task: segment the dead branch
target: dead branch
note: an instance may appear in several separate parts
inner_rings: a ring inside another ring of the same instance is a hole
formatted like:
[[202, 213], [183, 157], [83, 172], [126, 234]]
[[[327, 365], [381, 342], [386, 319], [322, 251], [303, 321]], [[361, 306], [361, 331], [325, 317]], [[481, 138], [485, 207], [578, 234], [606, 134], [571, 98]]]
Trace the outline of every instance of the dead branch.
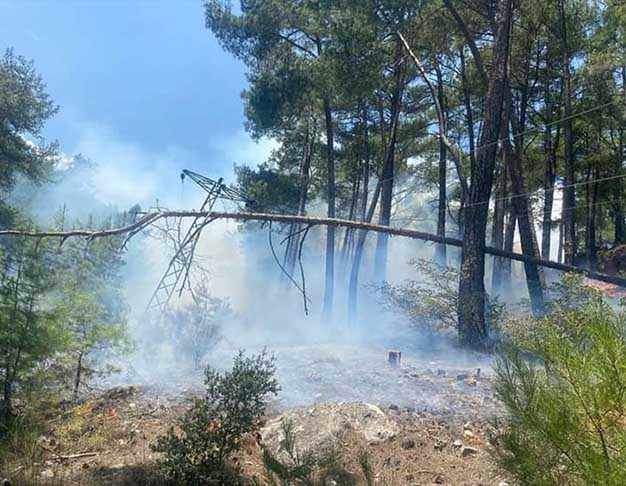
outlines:
[[66, 455], [56, 455], [50, 458], [53, 460], [65, 460], [82, 458], [87, 457], [91, 457], [95, 456], [99, 453], [97, 452], [83, 452], [85, 453], [81, 453]]
[[301, 287], [287, 270], [281, 263], [276, 253], [273, 245], [272, 232], [272, 222], [270, 219], [268, 230], [268, 240], [270, 249], [275, 262], [281, 270], [289, 280], [303, 296], [304, 303], [304, 307], [305, 315], [308, 315], [308, 311], [307, 302], [308, 299], [304, 285]]
[[[137, 234], [159, 219], [166, 218], [192, 218], [203, 217], [213, 219], [225, 219], [237, 221], [249, 221], [291, 223], [297, 223], [314, 226], [319, 225], [339, 227], [382, 233], [427, 241], [462, 248], [462, 240], [456, 238], [439, 236], [431, 233], [403, 228], [399, 228], [348, 220], [332, 218], [262, 213], [204, 211], [162, 211], [148, 213], [137, 222], [127, 226], [112, 229], [96, 231], [85, 230], [40, 232], [29, 230], [0, 230], [0, 236], [8, 236], [42, 238], [59, 238], [65, 240], [74, 237], [81, 237], [89, 241], [99, 238], [122, 235], [130, 233]], [[591, 279], [605, 282], [626, 288], [626, 279], [615, 276], [607, 275], [574, 266], [489, 247], [485, 247], [485, 253], [491, 255], [522, 262], [527, 262], [564, 272], [572, 272], [579, 273]]]

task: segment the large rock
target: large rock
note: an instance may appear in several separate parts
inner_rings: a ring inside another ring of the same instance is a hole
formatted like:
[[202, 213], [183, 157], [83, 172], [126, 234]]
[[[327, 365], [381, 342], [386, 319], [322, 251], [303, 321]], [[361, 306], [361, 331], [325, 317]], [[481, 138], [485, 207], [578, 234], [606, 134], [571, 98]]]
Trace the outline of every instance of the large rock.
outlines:
[[314, 452], [318, 450], [322, 450], [348, 432], [359, 435], [367, 442], [379, 442], [394, 437], [399, 431], [399, 425], [392, 420], [377, 406], [362, 402], [326, 402], [311, 407], [291, 409], [271, 420], [261, 429], [262, 443], [274, 454], [280, 455], [281, 449], [281, 442], [284, 438], [283, 421], [290, 421], [293, 425], [296, 450], [301, 452], [305, 451]]

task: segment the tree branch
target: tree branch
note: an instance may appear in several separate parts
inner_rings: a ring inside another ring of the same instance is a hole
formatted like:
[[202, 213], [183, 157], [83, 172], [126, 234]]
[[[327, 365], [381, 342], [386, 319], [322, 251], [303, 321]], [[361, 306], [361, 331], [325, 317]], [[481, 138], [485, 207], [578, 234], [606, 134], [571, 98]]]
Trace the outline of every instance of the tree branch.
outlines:
[[[65, 240], [74, 237], [81, 237], [89, 241], [99, 238], [123, 235], [132, 232], [136, 234], [145, 229], [157, 220], [165, 218], [196, 218], [225, 219], [237, 221], [250, 221], [292, 223], [311, 225], [321, 225], [376, 232], [422, 240], [462, 248], [462, 240], [456, 238], [440, 236], [426, 232], [408, 229], [334, 218], [262, 213], [203, 211], [163, 211], [148, 213], [134, 224], [113, 229], [97, 231], [82, 230], [41, 232], [15, 229], [7, 230], [0, 230], [0, 236], [28, 237], [37, 238], [59, 238]], [[626, 279], [599, 273], [575, 266], [537, 258], [526, 255], [486, 246], [485, 253], [494, 256], [502, 257], [513, 260], [530, 263], [564, 272], [573, 272], [582, 274], [591, 279], [609, 283], [626, 288]]]

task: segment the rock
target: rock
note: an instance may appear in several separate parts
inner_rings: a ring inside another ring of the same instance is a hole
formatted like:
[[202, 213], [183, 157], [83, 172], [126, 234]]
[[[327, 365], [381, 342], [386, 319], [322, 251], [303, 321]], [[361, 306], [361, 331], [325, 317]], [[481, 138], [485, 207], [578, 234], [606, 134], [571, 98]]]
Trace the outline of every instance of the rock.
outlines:
[[447, 444], [447, 442], [446, 441], [439, 438], [438, 438], [435, 443], [434, 448], [437, 451], [443, 451], [445, 448]]
[[272, 453], [280, 458], [283, 452], [281, 444], [284, 438], [283, 427], [283, 421], [288, 421], [292, 423], [295, 437], [295, 449], [301, 453], [308, 451], [323, 451], [326, 445], [334, 442], [347, 431], [362, 436], [364, 440], [373, 445], [395, 437], [399, 431], [399, 425], [388, 417], [379, 407], [363, 402], [326, 402], [307, 408], [297, 408], [288, 410], [268, 422], [261, 430], [262, 444], [269, 448]]
[[12, 486], [12, 484], [10, 480], [8, 479], [2, 479], [0, 482], [0, 486]]
[[467, 439], [474, 438], [474, 433], [469, 430], [464, 430], [463, 434], [464, 438], [469, 438]]
[[461, 440], [459, 439], [458, 439], [453, 442], [453, 446], [455, 449], [459, 449], [461, 448], [463, 444]]
[[409, 438], [405, 438], [400, 442], [400, 446], [404, 449], [406, 450], [408, 449], [412, 449], [416, 447], [416, 444], [414, 440]]
[[445, 482], [443, 476], [439, 475], [437, 475], [434, 481], [435, 484], [444, 484]]
[[388, 406], [389, 410], [398, 411], [399, 409], [398, 405], [392, 404]]
[[446, 371], [443, 369], [437, 369], [437, 373], [436, 371], [437, 376], [444, 376], [446, 375]]
[[126, 466], [125, 465], [121, 463], [119, 463], [117, 464], [111, 465], [110, 468], [111, 469], [117, 470], [122, 469]]
[[457, 381], [463, 381], [469, 378], [469, 375], [466, 373], [458, 373], [456, 377]]
[[462, 457], [467, 457], [472, 456], [478, 453], [479, 452], [476, 448], [468, 446], [463, 447], [463, 448], [461, 453]]
[[54, 478], [55, 475], [53, 470], [51, 469], [45, 469], [40, 473], [40, 477], [43, 479], [49, 479]]
[[466, 380], [465, 381], [466, 384], [470, 386], [477, 386], [477, 381], [475, 378], [471, 377]]

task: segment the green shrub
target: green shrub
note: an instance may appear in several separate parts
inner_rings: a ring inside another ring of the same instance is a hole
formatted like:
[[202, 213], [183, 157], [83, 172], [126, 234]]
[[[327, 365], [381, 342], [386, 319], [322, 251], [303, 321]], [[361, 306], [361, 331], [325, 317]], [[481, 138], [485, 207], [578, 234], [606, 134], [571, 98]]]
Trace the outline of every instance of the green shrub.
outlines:
[[[419, 278], [415, 280], [408, 280], [398, 285], [393, 285], [387, 282], [375, 288], [381, 302], [389, 310], [407, 318], [412, 327], [425, 331], [430, 334], [455, 332], [458, 327], [458, 292], [459, 270], [453, 267], [440, 265], [427, 260], [420, 259], [411, 261], [415, 268]], [[494, 298], [488, 296], [486, 313], [488, 321], [493, 327], [503, 317], [505, 307]]]
[[233, 315], [229, 301], [211, 296], [207, 280], [202, 280], [194, 289], [194, 297], [192, 301], [180, 307], [172, 309], [165, 315], [165, 325], [167, 329], [167, 337], [173, 345], [176, 356], [181, 358], [189, 356], [194, 367], [199, 368], [203, 357], [215, 347], [221, 341], [221, 330], [223, 326]]
[[274, 358], [269, 356], [264, 352], [252, 358], [245, 357], [241, 351], [236, 357], [231, 371], [221, 374], [210, 368], [206, 368], [206, 391], [204, 397], [195, 400], [192, 408], [183, 415], [176, 429], [172, 427], [166, 435], [160, 437], [153, 449], [164, 454], [160, 463], [165, 473], [177, 484], [189, 485], [194, 484], [237, 484], [236, 473], [231, 464], [226, 463], [230, 456], [240, 448], [243, 435], [256, 429], [265, 411], [265, 400], [268, 394], [277, 394], [279, 387], [274, 377], [275, 369]]
[[570, 277], [564, 281], [560, 296], [555, 299], [548, 316], [535, 324], [533, 331], [523, 342], [523, 347], [507, 346], [496, 365], [496, 393], [508, 411], [508, 417], [493, 440], [495, 453], [501, 465], [522, 485], [544, 486], [559, 485], [626, 485], [626, 316], [610, 307], [598, 293], [580, 287], [580, 281]]

